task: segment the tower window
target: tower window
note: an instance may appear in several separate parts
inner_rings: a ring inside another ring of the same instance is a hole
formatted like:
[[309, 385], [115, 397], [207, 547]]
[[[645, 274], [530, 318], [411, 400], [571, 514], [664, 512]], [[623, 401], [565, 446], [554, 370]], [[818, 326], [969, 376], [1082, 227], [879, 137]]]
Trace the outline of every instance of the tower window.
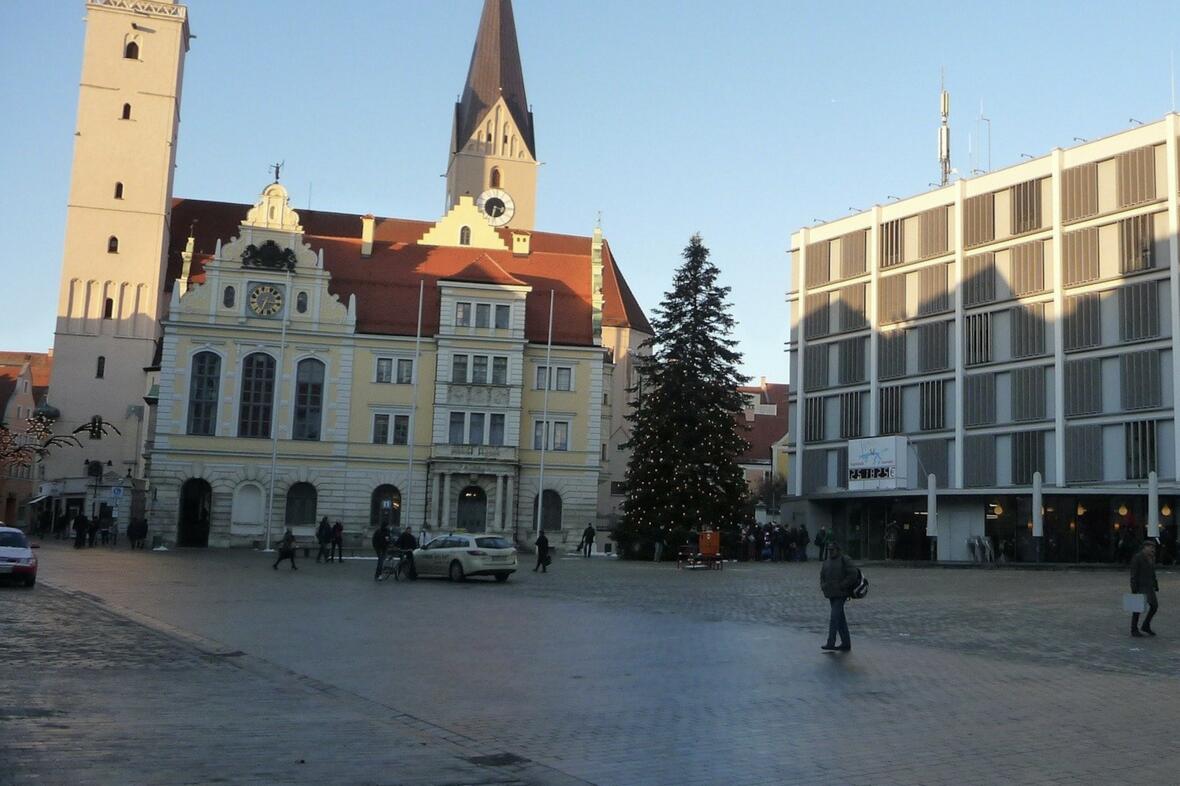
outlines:
[[134, 40], [126, 44], [124, 52], [124, 58], [126, 59], [139, 60], [139, 46]]
[[116, 182], [114, 192], [114, 199], [122, 199], [123, 197], [124, 187], [122, 182]]
[[459, 238], [459, 244], [465, 246], [471, 245], [471, 229], [467, 226], [463, 226], [460, 231]]
[[99, 379], [104, 378], [105, 370], [105, 356], [98, 356], [96, 363], [96, 372], [95, 377]]
[[227, 286], [224, 291], [223, 296], [223, 305], [227, 308], [233, 308], [235, 303], [235, 294], [236, 296], [235, 288], [231, 286]]
[[500, 170], [497, 168], [493, 168], [491, 172], [490, 181], [490, 188], [501, 188], [501, 179]]
[[131, 104], [126, 102], [123, 106], [121, 118], [125, 120], [131, 119]]
[[296, 308], [298, 313], [306, 313], [308, 306], [308, 294], [305, 292], [299, 292], [296, 301]]
[[112, 235], [108, 240], [108, 253], [118, 253], [119, 249], [119, 241], [117, 237]]
[[103, 317], [104, 320], [112, 319], [114, 303], [113, 298], [106, 298], [104, 302]]

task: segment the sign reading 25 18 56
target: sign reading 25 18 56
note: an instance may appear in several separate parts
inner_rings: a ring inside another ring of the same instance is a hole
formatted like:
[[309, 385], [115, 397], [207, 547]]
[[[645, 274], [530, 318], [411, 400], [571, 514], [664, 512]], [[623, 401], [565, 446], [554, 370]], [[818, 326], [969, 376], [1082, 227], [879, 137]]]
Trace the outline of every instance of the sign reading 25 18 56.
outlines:
[[848, 472], [850, 481], [863, 480], [868, 480], [887, 479], [895, 477], [894, 466], [879, 466], [877, 467], [870, 467], [850, 468]]

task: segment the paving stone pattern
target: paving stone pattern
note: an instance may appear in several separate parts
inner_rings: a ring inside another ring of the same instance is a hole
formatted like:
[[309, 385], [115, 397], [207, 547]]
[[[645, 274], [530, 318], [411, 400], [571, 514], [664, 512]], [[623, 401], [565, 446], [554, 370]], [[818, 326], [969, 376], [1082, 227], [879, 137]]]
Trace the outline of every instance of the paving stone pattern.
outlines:
[[[42, 554], [43, 582], [86, 595], [4, 589], [4, 607], [28, 605], [22, 636], [40, 636], [41, 644], [20, 646], [20, 658], [95, 651], [118, 664], [120, 648], [138, 647], [129, 668], [33, 666], [22, 670], [22, 687], [0, 681], [0, 707], [32, 693], [37, 716], [0, 716], [0, 759], [28, 762], [0, 783], [303, 783], [890, 784], [1099, 784], [1180, 782], [1177, 630], [1170, 604], [1180, 601], [1180, 576], [1162, 575], [1158, 640], [1131, 640], [1119, 605], [1126, 581], [1122, 573], [871, 569], [871, 598], [850, 606], [855, 649], [845, 656], [818, 652], [826, 606], [817, 593], [817, 565], [735, 565], [719, 573], [679, 573], [672, 566], [563, 558], [546, 575], [520, 574], [509, 583], [424, 581], [374, 585], [371, 560], [271, 571], [267, 556], [248, 553], [75, 551], [49, 547]], [[336, 743], [328, 752], [316, 743], [326, 728]]]

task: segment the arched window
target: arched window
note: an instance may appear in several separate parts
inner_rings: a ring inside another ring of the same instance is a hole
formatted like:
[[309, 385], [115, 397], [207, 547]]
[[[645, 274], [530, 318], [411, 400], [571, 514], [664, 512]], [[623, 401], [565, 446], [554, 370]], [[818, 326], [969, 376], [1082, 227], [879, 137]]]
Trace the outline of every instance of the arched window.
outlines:
[[126, 59], [139, 60], [139, 45], [135, 41], [131, 41], [126, 44], [124, 51], [124, 58]]
[[131, 115], [132, 111], [130, 102], [123, 105], [121, 119], [126, 120], [131, 119]]
[[[560, 530], [562, 517], [562, 500], [559, 493], [550, 489], [546, 489], [543, 494], [542, 529], [546, 531]], [[531, 521], [531, 525], [534, 529], [536, 525], [537, 499], [535, 496], [533, 508], [533, 517]]]
[[255, 528], [261, 527], [264, 523], [264, 497], [262, 488], [257, 483], [244, 483], [234, 492], [231, 515], [231, 527], [237, 525]]
[[297, 367], [294, 417], [292, 439], [316, 441], [320, 439], [322, 414], [325, 367], [323, 363], [314, 359], [306, 359], [299, 362]]
[[114, 192], [114, 199], [123, 199], [124, 187], [122, 182], [116, 182]]
[[104, 302], [103, 315], [103, 320], [108, 320], [113, 318], [113, 314], [114, 302], [113, 298], [106, 298]]
[[220, 379], [220, 357], [213, 352], [205, 351], [193, 355], [190, 379], [187, 433], [191, 435], [213, 436], [216, 432], [216, 421], [218, 406]]
[[288, 490], [286, 500], [285, 523], [287, 527], [314, 527], [316, 522], [317, 490], [311, 483], [299, 482], [292, 485]]
[[224, 291], [223, 296], [223, 305], [227, 308], [233, 308], [235, 304], [236, 293], [234, 286], [227, 286]]
[[308, 306], [308, 294], [305, 292], [299, 292], [297, 296], [296, 307], [298, 313], [306, 313]]
[[117, 237], [112, 235], [108, 239], [108, 253], [118, 253], [119, 249], [119, 241]]
[[498, 167], [494, 167], [491, 171], [490, 180], [490, 188], [501, 188], [501, 175]]
[[96, 372], [95, 377], [99, 379], [104, 378], [105, 370], [105, 356], [98, 356], [96, 363]]
[[267, 438], [271, 435], [275, 374], [275, 361], [270, 355], [263, 353], [252, 353], [243, 360], [238, 436], [243, 437], [256, 437]]
[[459, 238], [459, 244], [465, 246], [470, 245], [471, 241], [471, 229], [467, 226], [463, 226], [460, 231]]
[[394, 485], [384, 484], [373, 490], [371, 502], [370, 526], [374, 529], [379, 528], [384, 522], [393, 527], [400, 526], [400, 517], [401, 497], [400, 492]]

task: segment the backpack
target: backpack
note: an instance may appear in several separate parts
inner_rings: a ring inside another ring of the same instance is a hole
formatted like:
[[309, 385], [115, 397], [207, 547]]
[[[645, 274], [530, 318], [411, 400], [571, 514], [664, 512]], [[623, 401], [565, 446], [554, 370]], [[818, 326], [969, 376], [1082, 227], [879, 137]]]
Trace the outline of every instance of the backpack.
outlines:
[[856, 582], [849, 594], [851, 599], [862, 599], [867, 596], [869, 589], [869, 581], [858, 568]]

